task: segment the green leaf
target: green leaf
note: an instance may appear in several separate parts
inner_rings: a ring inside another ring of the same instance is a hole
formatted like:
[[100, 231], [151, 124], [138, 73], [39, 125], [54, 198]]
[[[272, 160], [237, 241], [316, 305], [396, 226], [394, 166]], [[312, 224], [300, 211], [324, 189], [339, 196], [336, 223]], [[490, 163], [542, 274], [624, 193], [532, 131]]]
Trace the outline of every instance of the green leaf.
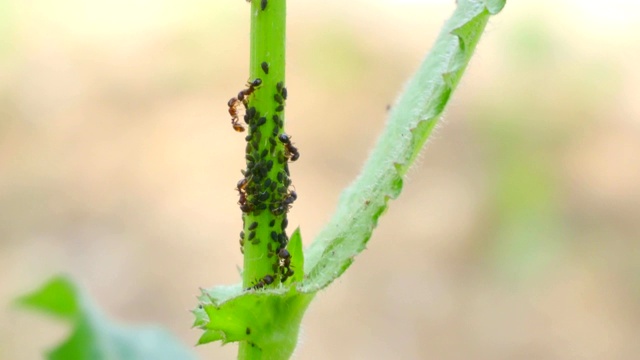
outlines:
[[313, 298], [313, 294], [301, 294], [296, 289], [297, 283], [303, 279], [304, 274], [302, 270], [304, 266], [301, 235], [298, 227], [292, 235], [287, 247], [292, 259], [291, 267], [295, 270], [293, 277], [284, 284], [280, 284], [275, 287], [267, 287], [257, 290], [245, 290], [240, 285], [224, 286], [217, 286], [211, 289], [201, 289], [202, 294], [199, 298], [200, 304], [193, 312], [196, 318], [194, 326], [205, 330], [198, 341], [198, 345], [220, 340], [224, 344], [231, 342], [247, 342], [253, 351], [257, 352], [265, 359], [288, 359], [292, 354], [297, 342], [300, 321], [308, 305]]
[[47, 353], [47, 358], [54, 360], [89, 360], [166, 359], [195, 359], [193, 353], [181, 344], [167, 331], [155, 326], [126, 326], [114, 323], [101, 314], [85, 295], [67, 277], [59, 276], [50, 280], [39, 289], [16, 300], [17, 305], [27, 308], [44, 312], [71, 322], [74, 326], [70, 337], [61, 344]]
[[304, 276], [304, 257], [302, 240], [299, 228], [296, 228], [290, 238], [287, 248], [291, 255], [292, 263], [291, 267], [295, 270], [292, 281], [297, 282], [303, 281]]
[[460, 0], [457, 9], [445, 25], [434, 46], [392, 110], [385, 130], [358, 178], [342, 194], [335, 214], [305, 253], [305, 279], [298, 289], [305, 293], [313, 293], [325, 287], [342, 274], [351, 264], [357, 254], [363, 251], [381, 215], [386, 211], [389, 200], [397, 198], [402, 190], [404, 176], [415, 160], [437, 122], [464, 72], [478, 43], [490, 16], [500, 11], [505, 4], [505, 0]]
[[243, 291], [233, 298], [229, 298], [217, 290], [204, 290], [201, 297], [202, 305], [193, 312], [206, 321], [197, 321], [205, 332], [198, 341], [198, 345], [220, 340], [225, 344], [231, 342], [244, 341], [248, 343], [266, 359], [288, 359], [295, 348], [297, 341], [300, 322], [306, 308], [312, 299], [314, 295], [298, 293], [293, 286], [280, 285], [279, 287]]

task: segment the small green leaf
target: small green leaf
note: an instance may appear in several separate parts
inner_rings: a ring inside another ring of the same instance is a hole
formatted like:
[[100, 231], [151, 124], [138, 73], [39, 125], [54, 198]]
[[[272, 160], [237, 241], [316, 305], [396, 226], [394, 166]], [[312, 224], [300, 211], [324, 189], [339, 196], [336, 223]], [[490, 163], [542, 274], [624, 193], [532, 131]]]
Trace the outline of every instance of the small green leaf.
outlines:
[[96, 360], [181, 359], [194, 359], [192, 352], [181, 344], [166, 330], [153, 326], [132, 327], [114, 323], [101, 314], [97, 309], [75, 285], [67, 277], [59, 276], [50, 280], [39, 289], [16, 300], [17, 305], [35, 310], [39, 310], [72, 322], [73, 328], [70, 337], [61, 344], [47, 353], [47, 358], [54, 360]]
[[57, 276], [52, 279], [43, 286], [37, 291], [20, 297], [16, 299], [16, 303], [21, 306], [37, 310], [43, 311], [52, 315], [61, 317], [67, 319], [71, 319], [79, 314], [79, 308], [76, 290], [72, 283], [66, 277]]
[[290, 238], [287, 248], [291, 256], [291, 265], [294, 270], [293, 281], [298, 282], [302, 281], [304, 277], [304, 256], [303, 249], [302, 240], [299, 228], [296, 228]]
[[207, 320], [205, 324], [199, 327], [206, 331], [201, 337], [198, 344], [203, 344], [214, 341], [220, 340], [224, 343], [243, 341], [248, 343], [266, 359], [288, 359], [295, 348], [297, 341], [299, 326], [303, 314], [313, 297], [313, 294], [302, 294], [296, 291], [294, 287], [280, 286], [276, 288], [266, 288], [258, 290], [247, 290], [232, 298], [218, 297], [222, 292], [215, 290], [204, 290], [201, 299], [208, 299], [201, 304]]

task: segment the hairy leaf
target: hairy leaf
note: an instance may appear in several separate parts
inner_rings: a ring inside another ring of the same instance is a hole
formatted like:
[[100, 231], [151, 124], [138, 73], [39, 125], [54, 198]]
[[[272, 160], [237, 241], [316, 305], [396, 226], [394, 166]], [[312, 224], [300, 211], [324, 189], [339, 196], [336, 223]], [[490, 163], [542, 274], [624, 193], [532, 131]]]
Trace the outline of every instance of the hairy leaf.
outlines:
[[408, 85], [392, 110], [385, 130], [358, 178], [341, 195], [337, 211], [306, 252], [305, 273], [307, 277], [299, 288], [301, 292], [312, 293], [325, 287], [342, 274], [354, 262], [354, 257], [364, 249], [381, 215], [386, 211], [389, 199], [396, 199], [402, 190], [404, 176], [416, 158], [443, 112], [471, 57], [490, 16], [500, 11], [506, 0], [460, 0], [457, 9], [445, 25], [434, 46]]

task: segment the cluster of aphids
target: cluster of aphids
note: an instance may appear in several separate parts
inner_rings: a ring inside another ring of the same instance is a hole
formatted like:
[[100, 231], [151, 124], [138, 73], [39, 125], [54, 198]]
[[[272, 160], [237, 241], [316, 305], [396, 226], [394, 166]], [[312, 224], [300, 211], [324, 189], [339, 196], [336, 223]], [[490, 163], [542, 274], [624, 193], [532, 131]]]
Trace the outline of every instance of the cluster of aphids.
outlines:
[[[244, 244], [258, 245], [263, 241], [267, 241], [267, 256], [274, 259], [272, 267], [273, 272], [256, 281], [249, 289], [260, 289], [277, 281], [286, 282], [294, 273], [291, 264], [291, 255], [286, 248], [289, 240], [285, 230], [288, 224], [286, 215], [296, 199], [297, 195], [291, 183], [288, 163], [298, 160], [300, 153], [291, 141], [291, 137], [284, 132], [283, 112], [288, 93], [282, 81], [276, 84], [274, 97], [275, 107], [263, 114], [250, 104], [249, 98], [264, 90], [263, 79], [257, 78], [247, 83], [247, 87], [239, 92], [237, 96], [229, 100], [228, 104], [234, 130], [240, 132], [245, 131], [245, 126], [240, 123], [239, 109], [244, 108], [243, 119], [248, 128], [246, 151], [247, 168], [242, 170], [243, 178], [239, 180], [236, 186], [239, 196], [238, 203], [242, 212], [254, 219], [264, 211], [270, 212], [275, 218], [259, 228], [269, 227], [269, 237], [265, 239], [258, 235], [258, 221], [242, 227], [246, 229], [240, 233], [240, 249], [244, 253]], [[268, 63], [262, 62], [261, 67], [266, 76], [269, 72]], [[243, 215], [243, 221], [248, 218]]]

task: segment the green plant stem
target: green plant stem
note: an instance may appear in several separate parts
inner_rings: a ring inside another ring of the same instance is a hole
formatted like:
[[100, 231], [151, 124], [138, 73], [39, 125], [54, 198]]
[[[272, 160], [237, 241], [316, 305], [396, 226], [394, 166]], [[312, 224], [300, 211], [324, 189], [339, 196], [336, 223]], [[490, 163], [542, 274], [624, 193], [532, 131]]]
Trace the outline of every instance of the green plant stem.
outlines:
[[[249, 98], [247, 109], [255, 108], [256, 114], [249, 122], [249, 138], [247, 149], [247, 169], [244, 174], [247, 181], [247, 200], [252, 209], [243, 214], [244, 230], [244, 257], [243, 288], [249, 288], [261, 284], [267, 286], [264, 282], [265, 276], [273, 276], [274, 285], [282, 280], [279, 274], [277, 250], [285, 245], [287, 240], [283, 222], [286, 221], [287, 207], [282, 204], [288, 194], [289, 180], [284, 145], [277, 137], [284, 132], [284, 115], [283, 102], [275, 99], [281, 95], [285, 80], [285, 50], [286, 0], [268, 0], [264, 9], [262, 0], [253, 0], [251, 4], [250, 65], [250, 81], [260, 78], [261, 83]], [[238, 359], [258, 359], [271, 350], [263, 349], [248, 341], [241, 341], [239, 347]], [[267, 186], [274, 183], [278, 185]]]

